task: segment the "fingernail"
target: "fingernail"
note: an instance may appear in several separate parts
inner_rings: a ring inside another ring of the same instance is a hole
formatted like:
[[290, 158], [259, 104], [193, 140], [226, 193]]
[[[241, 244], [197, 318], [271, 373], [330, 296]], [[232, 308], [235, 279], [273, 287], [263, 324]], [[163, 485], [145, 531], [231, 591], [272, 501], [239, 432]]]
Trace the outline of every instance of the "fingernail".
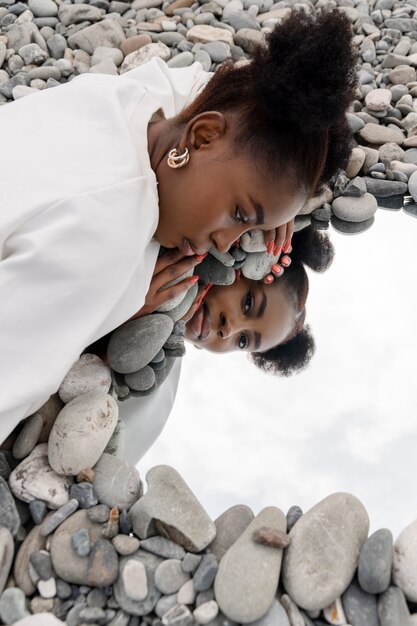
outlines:
[[283, 247], [283, 251], [284, 253], [288, 253], [291, 245], [291, 240], [289, 239], [290, 240], [286, 240]]
[[208, 253], [207, 252], [201, 255], [196, 255], [196, 260], [200, 262], [201, 261], [207, 257]]
[[265, 277], [264, 276], [263, 282], [266, 284], [270, 284], [272, 283], [274, 279], [272, 275], [270, 274]]
[[267, 250], [268, 254], [272, 254], [272, 253], [274, 249], [274, 243], [275, 242], [271, 241], [267, 244]]
[[278, 264], [274, 264], [271, 268], [271, 270], [275, 273], [281, 274], [282, 269]]
[[291, 264], [291, 259], [287, 257], [283, 257], [281, 260], [281, 264], [287, 267]]
[[198, 275], [194, 275], [192, 276], [188, 279], [191, 284], [192, 285], [193, 285], [199, 280], [199, 276]]
[[239, 281], [241, 277], [241, 270], [239, 269], [237, 270], [235, 270], [235, 275], [236, 281]]
[[238, 239], [234, 242], [234, 246], [239, 247], [240, 243], [240, 238]]
[[275, 246], [273, 253], [273, 256], [277, 257], [281, 254], [282, 248], [282, 246]]

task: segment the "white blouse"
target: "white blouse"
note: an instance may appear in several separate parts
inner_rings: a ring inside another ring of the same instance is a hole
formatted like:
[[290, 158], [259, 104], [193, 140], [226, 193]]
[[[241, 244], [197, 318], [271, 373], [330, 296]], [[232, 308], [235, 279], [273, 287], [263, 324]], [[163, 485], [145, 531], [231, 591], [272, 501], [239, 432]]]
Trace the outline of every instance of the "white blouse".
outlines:
[[195, 97], [210, 77], [197, 62], [188, 68], [170, 69], [159, 58], [120, 76], [84, 74], [66, 84], [25, 97], [0, 108], [0, 443], [9, 434], [20, 420], [36, 411], [59, 386], [64, 376], [84, 348], [128, 319], [143, 305], [160, 245], [152, 238], [158, 223], [158, 198], [156, 177], [151, 167], [147, 147], [147, 127], [152, 114], [161, 107], [167, 118], [174, 116]]

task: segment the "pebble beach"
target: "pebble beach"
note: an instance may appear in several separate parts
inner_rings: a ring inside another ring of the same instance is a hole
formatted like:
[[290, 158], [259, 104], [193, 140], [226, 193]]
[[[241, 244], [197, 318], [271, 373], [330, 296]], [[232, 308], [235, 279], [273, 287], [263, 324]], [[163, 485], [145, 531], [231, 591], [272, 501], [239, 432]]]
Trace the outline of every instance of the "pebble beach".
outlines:
[[[362, 503], [351, 493], [333, 493], [305, 512], [297, 504], [283, 512], [278, 501], [256, 513], [243, 503], [229, 508], [212, 520], [197, 497], [173, 466], [157, 465], [143, 475], [123, 459], [124, 429], [117, 402], [128, 392], [99, 358], [84, 355], [46, 405], [19, 427], [16, 436], [0, 445], [0, 624], [24, 626], [93, 625], [130, 626], [175, 626], [252, 624], [258, 626], [411, 626], [417, 623], [417, 519], [394, 538], [386, 527], [369, 535], [369, 517]], [[346, 171], [339, 174], [322, 194], [305, 206], [297, 227], [312, 223], [320, 229], [331, 227], [345, 234], [359, 234], [372, 226], [377, 210], [402, 208], [412, 216], [417, 216], [417, 26], [416, 0], [328, 1], [219, 0], [206, 2], [145, 0], [73, 2], [0, 0], [0, 105], [61, 84], [89, 71], [119, 75], [158, 55], [172, 67], [185, 67], [197, 60], [209, 72], [228, 58], [243, 63], [251, 51], [291, 8], [333, 6], [349, 15], [358, 49], [358, 84], [356, 98], [348, 117], [352, 133], [352, 152]], [[160, 351], [179, 350], [171, 328], [158, 347], [150, 346], [144, 363], [156, 380]], [[78, 426], [79, 437], [68, 437]]]

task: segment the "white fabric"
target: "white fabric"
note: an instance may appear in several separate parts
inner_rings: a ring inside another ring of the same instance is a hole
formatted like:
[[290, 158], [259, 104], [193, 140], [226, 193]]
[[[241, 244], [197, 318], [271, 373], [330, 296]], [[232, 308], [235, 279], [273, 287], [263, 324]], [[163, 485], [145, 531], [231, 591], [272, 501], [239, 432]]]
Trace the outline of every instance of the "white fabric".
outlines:
[[125, 321], [142, 306], [149, 285], [160, 245], [152, 238], [158, 223], [157, 180], [151, 168], [147, 148], [147, 125], [153, 113], [162, 107], [166, 117], [172, 117], [191, 101], [209, 78], [198, 63], [183, 69], [170, 69], [158, 58], [119, 77], [95, 74], [83, 75], [64, 85], [27, 96], [0, 109], [0, 442], [6, 437], [20, 420], [34, 412], [56, 391], [65, 374], [85, 347]]

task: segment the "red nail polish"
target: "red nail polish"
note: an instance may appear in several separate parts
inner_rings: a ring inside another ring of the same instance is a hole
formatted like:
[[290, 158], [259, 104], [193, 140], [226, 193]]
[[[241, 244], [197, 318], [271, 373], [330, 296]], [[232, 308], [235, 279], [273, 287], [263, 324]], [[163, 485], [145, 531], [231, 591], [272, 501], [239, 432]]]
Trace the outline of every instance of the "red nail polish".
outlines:
[[273, 253], [273, 256], [277, 257], [280, 256], [282, 250], [282, 246], [275, 246]]
[[291, 240], [289, 239], [284, 243], [283, 250], [284, 253], [288, 253], [291, 245]]
[[274, 243], [275, 242], [271, 241], [267, 244], [267, 250], [268, 254], [272, 254], [274, 249]]
[[291, 264], [291, 259], [289, 258], [283, 257], [281, 260], [281, 264], [287, 267]]
[[275, 264], [271, 267], [271, 270], [275, 273], [281, 273], [281, 267], [279, 265]]
[[273, 281], [274, 280], [272, 274], [271, 276], [270, 274], [266, 276], [263, 280], [265, 284], [271, 284]]
[[239, 281], [241, 277], [241, 270], [239, 269], [235, 271], [236, 282], [237, 281]]
[[201, 261], [207, 257], [208, 253], [205, 253], [201, 255], [196, 255], [196, 259], [199, 261]]
[[193, 285], [199, 280], [199, 276], [198, 275], [194, 275], [192, 276], [188, 279], [191, 284], [192, 285]]

